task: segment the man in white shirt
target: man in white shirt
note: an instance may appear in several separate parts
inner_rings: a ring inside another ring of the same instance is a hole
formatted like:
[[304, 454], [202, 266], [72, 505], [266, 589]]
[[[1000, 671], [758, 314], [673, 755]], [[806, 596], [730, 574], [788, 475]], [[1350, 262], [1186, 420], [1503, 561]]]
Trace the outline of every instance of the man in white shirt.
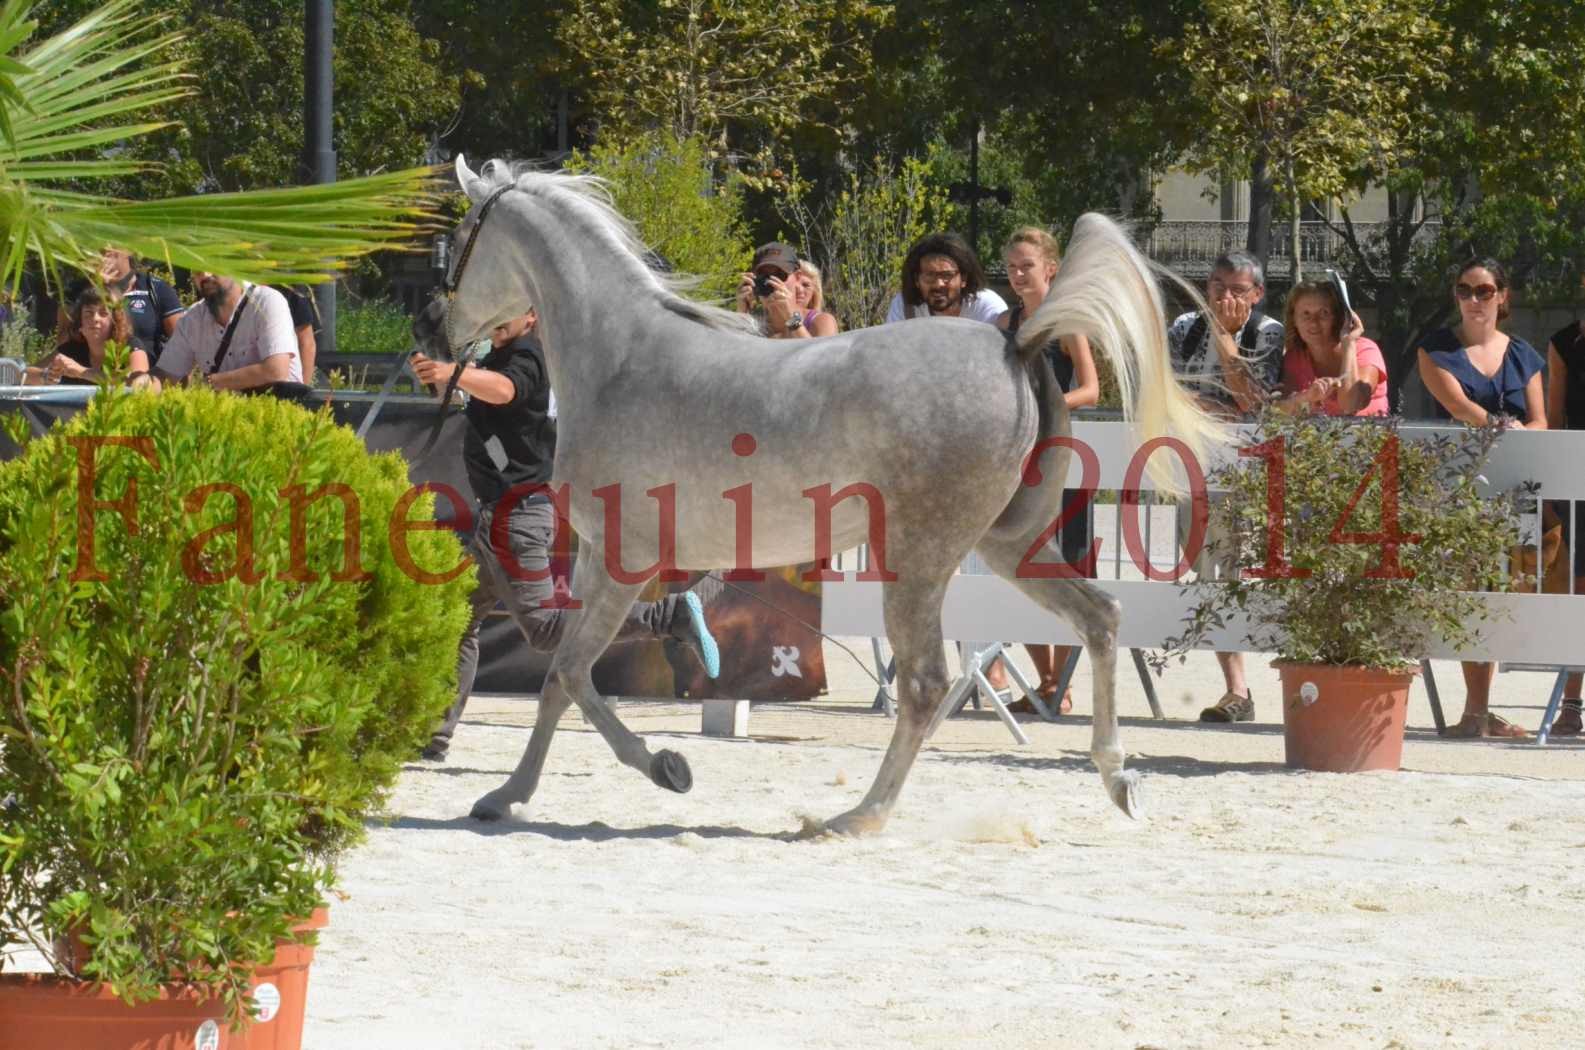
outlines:
[[887, 323], [918, 317], [954, 316], [993, 324], [1007, 310], [1006, 301], [985, 286], [984, 274], [973, 251], [960, 236], [950, 233], [937, 233], [925, 237], [911, 249], [903, 264], [902, 289], [892, 300], [886, 318]]
[[154, 373], [163, 381], [182, 382], [196, 369], [213, 389], [248, 390], [283, 381], [301, 382], [303, 376], [296, 335], [287, 301], [277, 290], [206, 272], [194, 271], [194, 283], [203, 298], [185, 310], [165, 345]]

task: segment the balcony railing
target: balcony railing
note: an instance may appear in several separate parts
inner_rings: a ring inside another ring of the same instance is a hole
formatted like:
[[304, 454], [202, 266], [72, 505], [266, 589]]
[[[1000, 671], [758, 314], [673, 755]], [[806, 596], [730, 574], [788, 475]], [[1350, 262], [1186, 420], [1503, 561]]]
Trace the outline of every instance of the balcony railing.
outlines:
[[[1206, 277], [1215, 259], [1227, 251], [1244, 248], [1247, 243], [1248, 223], [1240, 220], [1212, 221], [1170, 221], [1156, 224], [1144, 246], [1147, 254], [1153, 259], [1185, 276]], [[1332, 266], [1344, 260], [1344, 238], [1323, 222], [1303, 222], [1300, 231], [1300, 259], [1306, 270]], [[1291, 252], [1289, 226], [1281, 222], [1274, 224], [1272, 249], [1267, 264], [1270, 275], [1279, 278], [1287, 274]], [[1358, 240], [1368, 253], [1374, 255], [1377, 243], [1388, 227], [1387, 223], [1355, 222], [1354, 227]], [[1425, 243], [1436, 237], [1439, 224], [1428, 221], [1416, 234], [1415, 243]]]

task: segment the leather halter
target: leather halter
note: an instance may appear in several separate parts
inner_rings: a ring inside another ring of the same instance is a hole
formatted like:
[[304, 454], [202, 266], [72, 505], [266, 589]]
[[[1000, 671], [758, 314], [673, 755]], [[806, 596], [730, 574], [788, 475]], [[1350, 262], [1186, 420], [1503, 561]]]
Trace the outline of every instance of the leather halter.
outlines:
[[448, 276], [443, 285], [445, 296], [450, 299], [455, 297], [464, 271], [474, 249], [479, 233], [488, 214], [498, 200], [507, 192], [516, 187], [508, 185], [496, 189], [480, 206], [478, 215], [474, 226], [471, 230], [452, 274]]
[[[498, 200], [515, 186], [508, 184], [493, 191], [480, 206], [477, 217], [455, 266], [443, 285], [444, 295], [448, 302], [445, 323], [445, 334], [448, 356], [457, 345], [452, 336], [452, 310], [465, 269], [473, 251], [485, 219]], [[459, 366], [448, 381], [429, 438], [417, 457], [421, 460], [427, 456], [437, 442], [463, 370], [471, 361], [473, 352], [470, 344], [459, 358], [453, 357]]]

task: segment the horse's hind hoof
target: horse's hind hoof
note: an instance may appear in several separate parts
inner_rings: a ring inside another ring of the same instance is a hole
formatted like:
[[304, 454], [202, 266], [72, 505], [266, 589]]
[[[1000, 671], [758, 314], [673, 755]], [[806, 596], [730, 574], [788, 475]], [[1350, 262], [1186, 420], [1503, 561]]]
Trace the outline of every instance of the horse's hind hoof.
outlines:
[[680, 794], [690, 792], [693, 782], [690, 767], [685, 757], [675, 751], [663, 749], [655, 754], [652, 759], [649, 772], [653, 783]]

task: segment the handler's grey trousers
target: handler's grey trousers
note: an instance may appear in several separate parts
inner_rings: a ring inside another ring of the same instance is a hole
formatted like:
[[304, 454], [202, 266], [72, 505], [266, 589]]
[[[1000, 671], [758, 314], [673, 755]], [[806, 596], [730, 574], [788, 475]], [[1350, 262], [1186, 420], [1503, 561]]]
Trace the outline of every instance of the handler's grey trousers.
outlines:
[[[427, 754], [443, 755], [462, 716], [476, 676], [479, 654], [479, 633], [484, 621], [501, 600], [532, 648], [542, 652], [554, 651], [565, 627], [568, 610], [541, 605], [555, 594], [547, 569], [556, 527], [555, 507], [548, 501], [516, 504], [509, 513], [505, 535], [506, 552], [496, 551], [491, 542], [493, 507], [480, 507], [468, 550], [478, 566], [478, 585], [471, 597], [472, 615], [458, 651], [458, 693], [442, 724], [433, 734]], [[682, 592], [655, 601], [634, 603], [612, 642], [675, 637], [672, 624], [686, 622]], [[518, 579], [509, 574], [498, 554], [508, 553], [531, 579]]]

